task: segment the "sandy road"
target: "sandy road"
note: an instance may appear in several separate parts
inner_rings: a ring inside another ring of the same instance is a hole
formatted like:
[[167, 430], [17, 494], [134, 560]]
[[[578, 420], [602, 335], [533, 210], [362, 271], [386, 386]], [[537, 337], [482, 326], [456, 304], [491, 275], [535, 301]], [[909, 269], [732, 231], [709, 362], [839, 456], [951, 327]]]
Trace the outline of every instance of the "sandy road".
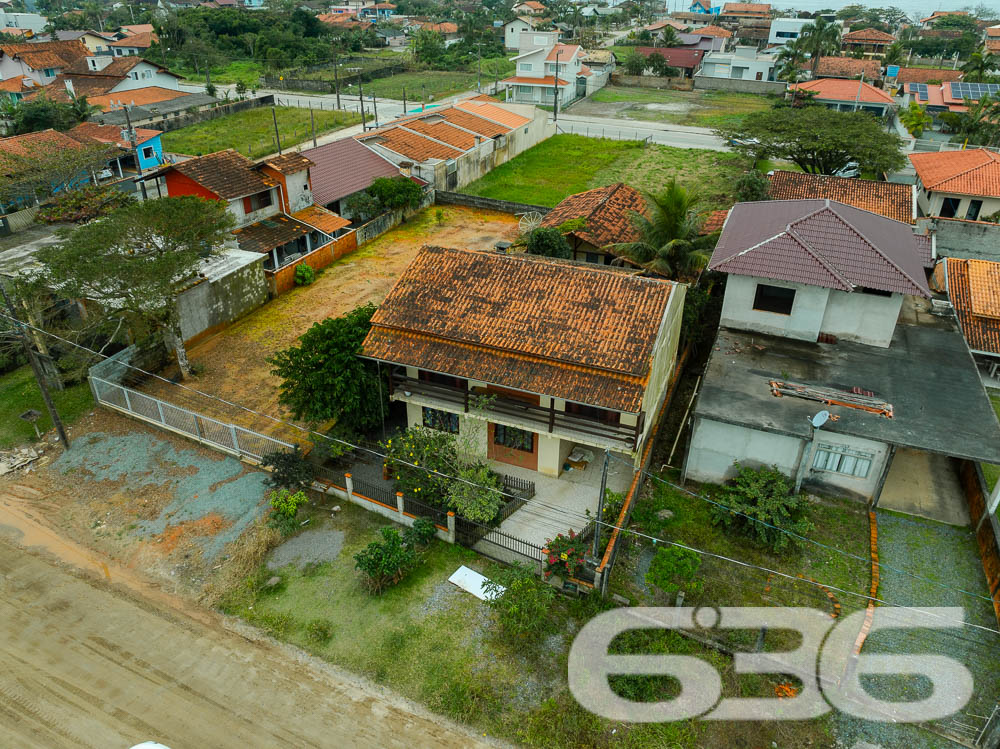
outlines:
[[153, 739], [177, 749], [192, 747], [486, 747], [476, 736], [399, 697], [282, 646], [234, 633], [208, 611], [198, 620], [100, 580], [72, 572], [13, 543], [8, 524], [0, 538], [0, 747], [96, 747], [114, 749]]

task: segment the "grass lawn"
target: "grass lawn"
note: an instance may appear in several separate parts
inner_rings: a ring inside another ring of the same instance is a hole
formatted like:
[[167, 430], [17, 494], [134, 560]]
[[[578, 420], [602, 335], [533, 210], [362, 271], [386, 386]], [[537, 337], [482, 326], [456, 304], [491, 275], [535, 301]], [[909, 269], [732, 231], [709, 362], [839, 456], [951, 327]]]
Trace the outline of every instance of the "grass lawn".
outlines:
[[[44, 433], [52, 426], [30, 366], [26, 365], [0, 376], [0, 450], [36, 439], [32, 425], [18, 418], [20, 414], [33, 408], [42, 414], [38, 421], [39, 429]], [[65, 388], [61, 391], [51, 390], [52, 397], [61, 418], [67, 426], [94, 407], [90, 386], [85, 382]]]
[[[210, 76], [212, 83], [224, 85], [234, 84], [242, 80], [248, 89], [259, 88], [259, 80], [265, 71], [261, 65], [252, 61], [234, 61], [222, 66], [211, 67]], [[192, 68], [188, 68], [182, 64], [178, 65], [171, 64], [170, 67], [172, 71], [177, 73], [192, 83], [205, 83], [204, 69], [197, 73]]]
[[733, 201], [733, 182], [747, 167], [745, 159], [737, 154], [696, 149], [684, 149], [658, 145], [644, 145], [637, 142], [596, 139], [578, 135], [555, 135], [462, 189], [464, 193], [552, 207], [568, 195], [620, 181], [642, 190], [658, 190], [672, 177], [702, 195], [705, 209], [730, 207]]
[[[202, 122], [163, 134], [163, 146], [165, 151], [190, 155], [201, 155], [229, 148], [233, 148], [247, 156], [249, 147], [251, 157], [261, 156], [278, 150], [274, 142], [274, 128], [270, 107], [260, 107]], [[276, 107], [277, 120], [283, 149], [311, 139], [310, 110], [305, 108], [287, 107]], [[361, 121], [357, 113], [342, 111], [314, 110], [317, 135], [352, 125]]]
[[714, 128], [740, 124], [745, 115], [771, 108], [775, 98], [753, 94], [719, 91], [680, 91], [608, 86], [590, 96], [590, 102], [600, 104], [625, 105], [616, 109], [614, 116], [628, 119], [664, 122], [682, 125]]
[[[379, 98], [402, 100], [405, 87], [407, 102], [420, 102], [421, 96], [426, 95], [428, 102], [475, 90], [477, 78], [476, 73], [457, 71], [422, 71], [400, 73], [388, 77], [380, 78], [361, 84], [366, 99], [373, 95]], [[341, 97], [358, 96], [358, 85], [341, 86]], [[308, 77], [333, 82], [333, 72], [324, 70], [309, 75]], [[482, 81], [484, 86], [493, 80], [484, 70]]]
[[[981, 466], [985, 479], [990, 490], [994, 488], [1000, 476], [1000, 466], [983, 463]], [[1000, 419], [1000, 395], [991, 395], [989, 397], [992, 405], [999, 419]]]

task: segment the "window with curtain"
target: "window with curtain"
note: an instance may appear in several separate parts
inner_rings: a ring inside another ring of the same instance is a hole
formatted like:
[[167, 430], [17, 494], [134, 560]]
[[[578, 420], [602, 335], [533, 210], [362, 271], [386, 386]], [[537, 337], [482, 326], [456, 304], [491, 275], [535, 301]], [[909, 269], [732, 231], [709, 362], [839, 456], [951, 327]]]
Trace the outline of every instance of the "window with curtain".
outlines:
[[458, 414], [427, 407], [423, 407], [422, 412], [422, 418], [423, 426], [430, 428], [455, 434], [459, 434], [459, 416]]
[[869, 473], [875, 454], [865, 451], [851, 449], [845, 446], [818, 443], [813, 462], [813, 466], [815, 470], [827, 471], [860, 478], [866, 478]]

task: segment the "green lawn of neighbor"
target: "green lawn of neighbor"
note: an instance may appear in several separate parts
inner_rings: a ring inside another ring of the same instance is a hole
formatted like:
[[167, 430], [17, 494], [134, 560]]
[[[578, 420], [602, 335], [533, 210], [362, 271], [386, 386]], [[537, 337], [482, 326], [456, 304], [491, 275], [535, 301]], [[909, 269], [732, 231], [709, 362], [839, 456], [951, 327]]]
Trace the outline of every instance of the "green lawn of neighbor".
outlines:
[[[981, 467], [989, 489], [992, 490], [1000, 477], [1000, 466], [983, 463]], [[989, 396], [992, 406], [1000, 419], [1000, 395], [991, 395]]]
[[[274, 141], [274, 129], [270, 107], [260, 107], [202, 122], [164, 134], [162, 138], [164, 151], [195, 156], [210, 153], [232, 147], [247, 156], [249, 147], [252, 158], [278, 151]], [[288, 148], [311, 139], [310, 110], [305, 108], [287, 107], [276, 107], [276, 113], [282, 148]], [[360, 121], [360, 116], [356, 112], [320, 110], [313, 110], [317, 135], [352, 125]]]
[[653, 144], [648, 146], [635, 141], [619, 141], [590, 138], [580, 135], [565, 134], [554, 136], [519, 155], [463, 189], [464, 193], [545, 206], [554, 206], [568, 195], [620, 181], [642, 190], [657, 191], [672, 177], [702, 196], [704, 208], [729, 208], [733, 202], [733, 182], [747, 167], [746, 160], [738, 154], [697, 149], [685, 149]]
[[[736, 125], [749, 113], [770, 109], [775, 101], [773, 97], [753, 94], [719, 91], [682, 91], [608, 86], [598, 91], [590, 97], [592, 102], [613, 104], [626, 103], [627, 107], [618, 109], [614, 116], [626, 119], [666, 122], [674, 124], [715, 128]], [[683, 110], [687, 111], [669, 111], [673, 109]]]
[[[248, 89], [259, 88], [259, 80], [265, 71], [259, 63], [251, 61], [234, 61], [222, 66], [215, 66], [210, 69], [210, 78], [212, 83], [218, 85], [234, 84], [240, 81], [244, 82]], [[197, 72], [181, 63], [176, 65], [170, 64], [171, 70], [183, 76], [192, 83], [205, 84], [205, 74], [203, 69]]]
[[[0, 376], [0, 450], [36, 439], [32, 424], [20, 419], [19, 415], [31, 409], [41, 412], [37, 423], [42, 432], [49, 430], [52, 426], [30, 366], [26, 365]], [[70, 386], [61, 391], [50, 389], [52, 397], [62, 421], [68, 426], [94, 406], [89, 385], [85, 382]]]
[[[379, 98], [402, 100], [404, 87], [408, 102], [419, 102], [422, 96], [426, 96], [428, 103], [455, 95], [476, 90], [477, 73], [457, 71], [421, 71], [401, 73], [363, 83], [361, 87], [366, 99], [373, 95]], [[348, 86], [341, 84], [341, 98], [358, 97], [358, 84]], [[308, 77], [333, 82], [333, 73], [326, 70], [307, 75]], [[484, 70], [482, 81], [484, 87], [494, 81]]]

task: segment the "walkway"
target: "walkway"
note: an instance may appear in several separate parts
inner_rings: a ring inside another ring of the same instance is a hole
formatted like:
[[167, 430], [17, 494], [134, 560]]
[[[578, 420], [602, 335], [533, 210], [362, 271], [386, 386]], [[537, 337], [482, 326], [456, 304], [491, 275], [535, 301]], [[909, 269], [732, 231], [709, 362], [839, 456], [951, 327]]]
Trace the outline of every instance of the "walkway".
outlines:
[[967, 526], [970, 522], [965, 495], [960, 484], [953, 459], [945, 456], [901, 448], [895, 454], [878, 503], [880, 508], [915, 515], [958, 526]]

